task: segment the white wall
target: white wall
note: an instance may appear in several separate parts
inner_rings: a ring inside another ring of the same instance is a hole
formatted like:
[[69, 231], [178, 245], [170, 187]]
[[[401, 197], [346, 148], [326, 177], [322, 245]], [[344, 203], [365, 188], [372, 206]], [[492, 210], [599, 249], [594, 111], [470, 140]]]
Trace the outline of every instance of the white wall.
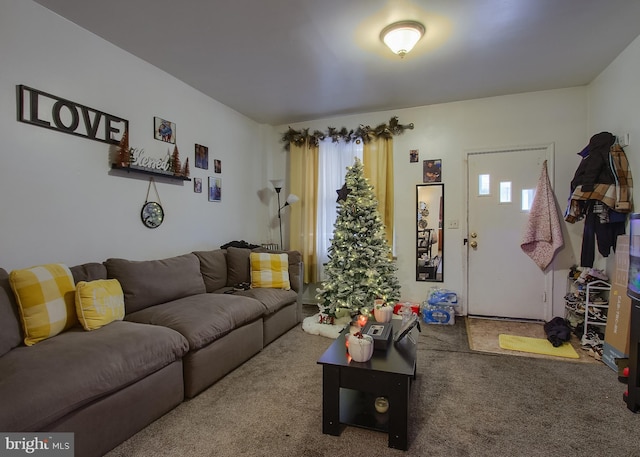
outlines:
[[[414, 129], [394, 138], [396, 244], [402, 299], [422, 302], [431, 286], [439, 285], [457, 291], [464, 305], [466, 251], [463, 240], [466, 236], [466, 155], [469, 150], [555, 143], [555, 183], [556, 197], [560, 207], [564, 209], [568, 196], [570, 181], [579, 162], [577, 154], [587, 142], [587, 100], [585, 87], [572, 88], [465, 101], [407, 109], [332, 118], [297, 124], [290, 127], [325, 130], [327, 126], [355, 128], [360, 124], [375, 126], [397, 115], [402, 124], [414, 123]], [[445, 220], [458, 219], [460, 229], [445, 229], [444, 283], [415, 282], [415, 185], [422, 182], [422, 161], [429, 158], [442, 159], [443, 176], [442, 181], [445, 185]], [[567, 227], [565, 231], [565, 246], [554, 262], [554, 315], [562, 315], [567, 271], [579, 256], [581, 228]], [[410, 149], [419, 149], [420, 159], [418, 163], [409, 163]], [[288, 126], [279, 126], [280, 131], [284, 132]]]
[[[588, 93], [589, 109], [588, 129], [591, 135], [603, 131], [608, 131], [616, 135], [622, 135], [626, 133], [630, 134], [630, 144], [624, 149], [636, 179], [640, 179], [640, 162], [639, 158], [640, 144], [640, 125], [638, 112], [640, 108], [640, 87], [637, 76], [640, 71], [640, 37], [638, 37], [597, 77], [589, 87]], [[640, 187], [636, 184], [634, 191], [634, 202], [640, 202]]]
[[[31, 1], [3, 0], [0, 9], [0, 133], [2, 140], [0, 176], [0, 266], [8, 270], [49, 262], [62, 262], [72, 265], [114, 257], [134, 259], [161, 258], [201, 249], [211, 249], [234, 239], [261, 242], [277, 238], [277, 233], [269, 228], [272, 191], [262, 192], [271, 177], [264, 160], [265, 145], [272, 144], [272, 129], [254, 122], [159, 70]], [[176, 122], [177, 143], [183, 163], [189, 156], [191, 176], [203, 178], [203, 194], [193, 193], [193, 183], [156, 178], [157, 187], [166, 215], [165, 222], [158, 229], [146, 229], [140, 221], [140, 210], [147, 192], [148, 177], [114, 175], [110, 170], [109, 145], [16, 121], [16, 87], [20, 83], [129, 120], [130, 145], [161, 157], [174, 146], [155, 140], [152, 135], [154, 115]], [[207, 202], [207, 176], [222, 176], [222, 203]], [[209, 146], [209, 171], [194, 167], [194, 143]], [[222, 160], [222, 175], [213, 175], [213, 158]]]

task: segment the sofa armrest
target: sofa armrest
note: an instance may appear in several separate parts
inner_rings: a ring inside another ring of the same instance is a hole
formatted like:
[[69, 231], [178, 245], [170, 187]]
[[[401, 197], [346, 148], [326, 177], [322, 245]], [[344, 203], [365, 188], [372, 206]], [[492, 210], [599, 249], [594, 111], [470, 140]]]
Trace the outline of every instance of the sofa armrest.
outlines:
[[291, 264], [289, 267], [289, 273], [291, 286], [293, 290], [297, 292], [297, 314], [298, 322], [302, 322], [303, 318], [302, 309], [303, 283], [303, 273], [304, 275], [303, 266], [303, 262], [301, 261], [295, 264]]

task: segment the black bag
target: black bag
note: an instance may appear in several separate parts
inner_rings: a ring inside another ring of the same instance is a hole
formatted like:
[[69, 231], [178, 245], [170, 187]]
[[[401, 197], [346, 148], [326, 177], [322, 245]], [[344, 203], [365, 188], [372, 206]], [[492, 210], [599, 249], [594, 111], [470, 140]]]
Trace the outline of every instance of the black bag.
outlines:
[[571, 336], [571, 329], [564, 318], [559, 317], [555, 317], [550, 321], [544, 324], [544, 329], [548, 339], [554, 347], [559, 347], [565, 342], [569, 341]]

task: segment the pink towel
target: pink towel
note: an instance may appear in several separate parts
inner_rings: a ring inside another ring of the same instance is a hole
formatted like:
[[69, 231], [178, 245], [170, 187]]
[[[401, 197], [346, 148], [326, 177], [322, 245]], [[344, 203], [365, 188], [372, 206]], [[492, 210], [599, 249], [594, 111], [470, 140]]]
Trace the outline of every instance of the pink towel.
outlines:
[[560, 219], [548, 175], [547, 166], [547, 161], [545, 160], [542, 168], [542, 172], [539, 178], [534, 199], [532, 205], [521, 245], [522, 250], [543, 270], [550, 264], [557, 250], [564, 245]]

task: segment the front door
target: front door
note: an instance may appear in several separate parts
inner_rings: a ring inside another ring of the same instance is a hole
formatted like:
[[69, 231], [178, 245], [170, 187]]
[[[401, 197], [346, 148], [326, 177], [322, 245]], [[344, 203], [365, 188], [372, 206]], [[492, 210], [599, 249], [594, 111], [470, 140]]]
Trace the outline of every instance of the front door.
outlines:
[[550, 288], [546, 276], [533, 261], [521, 250], [520, 246], [530, 207], [544, 161], [548, 160], [549, 175], [552, 180], [553, 144], [544, 146], [473, 152], [468, 154], [468, 223], [467, 246], [468, 286], [467, 290], [468, 314], [474, 316], [540, 320], [547, 320], [551, 317]]

